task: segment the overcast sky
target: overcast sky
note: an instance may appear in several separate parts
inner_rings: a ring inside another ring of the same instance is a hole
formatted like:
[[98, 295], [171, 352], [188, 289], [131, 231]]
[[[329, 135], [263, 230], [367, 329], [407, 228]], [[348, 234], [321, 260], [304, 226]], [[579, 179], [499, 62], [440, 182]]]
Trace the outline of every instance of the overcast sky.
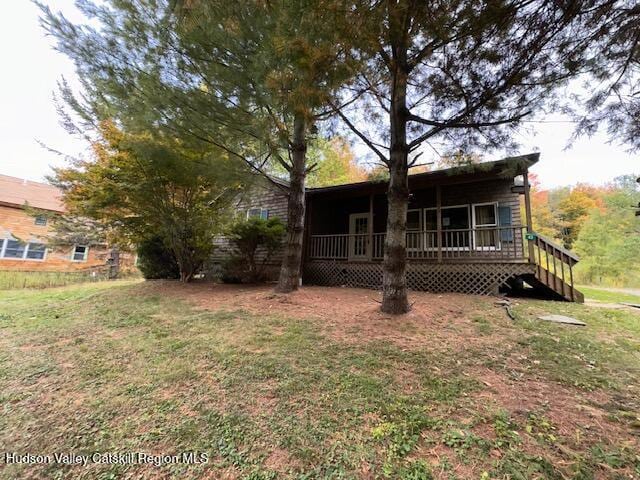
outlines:
[[[33, 180], [43, 180], [51, 171], [51, 166], [64, 165], [64, 159], [42, 147], [40, 142], [53, 149], [75, 156], [86, 152], [86, 146], [66, 133], [59, 123], [53, 99], [57, 81], [63, 76], [73, 82], [75, 75], [73, 66], [67, 58], [52, 49], [53, 40], [45, 36], [38, 22], [38, 9], [28, 0], [17, 0], [6, 5], [0, 20], [0, 57], [4, 65], [0, 79], [0, 173]], [[565, 148], [572, 131], [572, 125], [568, 123], [545, 123], [535, 125], [536, 135], [520, 135], [521, 154], [536, 150], [541, 152], [541, 160], [532, 170], [538, 174], [543, 184], [548, 187], [573, 184], [577, 182], [604, 183], [616, 176], [627, 173], [640, 173], [640, 155], [628, 155], [623, 147], [608, 144], [603, 134], [576, 142], [569, 150]], [[72, 18], [77, 17], [72, 0], [50, 0], [50, 4]]]

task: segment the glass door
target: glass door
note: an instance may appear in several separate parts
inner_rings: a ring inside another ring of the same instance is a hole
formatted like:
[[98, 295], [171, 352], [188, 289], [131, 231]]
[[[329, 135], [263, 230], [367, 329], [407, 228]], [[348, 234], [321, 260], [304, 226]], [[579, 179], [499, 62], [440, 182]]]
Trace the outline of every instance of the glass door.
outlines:
[[368, 213], [350, 214], [349, 233], [349, 259], [368, 259], [369, 215]]

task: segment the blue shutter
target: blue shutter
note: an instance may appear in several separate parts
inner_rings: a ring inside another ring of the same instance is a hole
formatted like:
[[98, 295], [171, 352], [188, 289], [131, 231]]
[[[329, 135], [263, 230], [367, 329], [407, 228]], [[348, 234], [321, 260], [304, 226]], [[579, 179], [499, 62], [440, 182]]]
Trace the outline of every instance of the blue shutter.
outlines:
[[[512, 210], [510, 206], [498, 206], [499, 226], [502, 227], [507, 227], [512, 225]], [[513, 242], [514, 237], [513, 230], [509, 229], [505, 229], [500, 231], [501, 241], [506, 242]]]

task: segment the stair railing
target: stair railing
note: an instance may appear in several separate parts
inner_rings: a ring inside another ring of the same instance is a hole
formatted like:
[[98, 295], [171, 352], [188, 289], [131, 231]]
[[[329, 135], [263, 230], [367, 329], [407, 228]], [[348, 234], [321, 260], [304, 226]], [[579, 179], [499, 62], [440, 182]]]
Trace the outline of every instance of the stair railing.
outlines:
[[[568, 250], [560, 246], [545, 236], [535, 233], [527, 234], [527, 239], [532, 245], [533, 258], [529, 258], [531, 262], [536, 264], [538, 279], [565, 297], [570, 297], [571, 301], [575, 301], [576, 294], [574, 285], [573, 272], [573, 266], [580, 261], [578, 257]], [[565, 284], [568, 286], [569, 292], [566, 292]], [[559, 286], [557, 280], [561, 280]]]

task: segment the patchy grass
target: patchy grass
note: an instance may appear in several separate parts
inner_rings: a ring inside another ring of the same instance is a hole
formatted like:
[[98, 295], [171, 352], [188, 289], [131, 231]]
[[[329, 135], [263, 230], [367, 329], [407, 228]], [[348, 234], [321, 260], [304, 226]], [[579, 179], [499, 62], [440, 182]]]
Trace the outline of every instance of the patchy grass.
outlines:
[[[640, 377], [640, 316], [627, 312], [559, 303], [527, 301], [513, 307], [518, 320], [511, 322], [490, 298], [419, 295], [417, 303], [431, 306], [429, 318], [417, 315], [388, 320], [360, 307], [371, 319], [334, 316], [332, 324], [310, 312], [294, 315], [296, 296], [277, 301], [271, 295], [236, 289], [234, 298], [246, 296], [247, 309], [210, 290], [202, 292], [215, 306], [204, 309], [180, 299], [197, 290], [169, 283], [158, 289], [153, 283], [109, 282], [39, 291], [0, 292], [0, 450], [22, 453], [74, 452], [81, 454], [140, 451], [158, 455], [192, 451], [208, 453], [208, 464], [60, 465], [2, 465], [0, 478], [160, 478], [325, 479], [364, 478], [421, 479], [636, 478], [640, 475], [638, 381]], [[589, 324], [584, 330], [534, 321], [541, 311], [575, 315]], [[342, 295], [341, 289], [318, 289], [319, 295]]]
[[636, 303], [640, 304], [640, 296], [615, 290], [606, 289], [590, 286], [579, 286], [578, 289], [584, 294], [586, 299], [603, 302], [616, 303], [622, 302], [631, 303]]

